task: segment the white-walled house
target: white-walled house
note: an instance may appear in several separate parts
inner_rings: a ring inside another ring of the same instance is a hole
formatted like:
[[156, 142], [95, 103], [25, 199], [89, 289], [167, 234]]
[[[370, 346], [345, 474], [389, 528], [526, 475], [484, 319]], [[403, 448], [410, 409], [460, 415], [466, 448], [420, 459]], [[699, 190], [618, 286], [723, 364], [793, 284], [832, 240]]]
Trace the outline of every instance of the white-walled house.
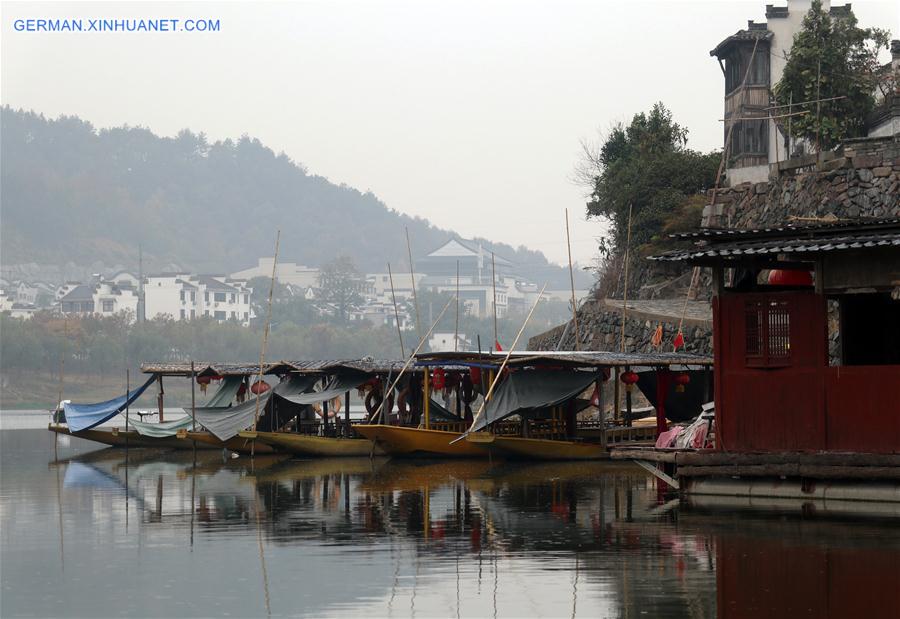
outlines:
[[[278, 262], [275, 268], [275, 279], [280, 283], [304, 289], [318, 285], [319, 270], [313, 267], [309, 267], [291, 262]], [[231, 279], [245, 281], [257, 277], [271, 278], [273, 269], [274, 257], [259, 258], [257, 266], [242, 270], [231, 274]]]
[[243, 280], [236, 280], [226, 276], [196, 275], [177, 273], [147, 276], [144, 286], [145, 317], [149, 319], [168, 317], [177, 320], [188, 320], [201, 317], [208, 317], [219, 321], [234, 320], [247, 327], [251, 318], [250, 307], [250, 296], [252, 291]]
[[131, 322], [137, 319], [138, 295], [137, 290], [130, 286], [121, 286], [112, 282], [104, 281], [97, 281], [89, 284], [67, 285], [60, 294], [59, 305], [61, 311], [65, 314], [111, 316], [123, 313], [127, 314]]

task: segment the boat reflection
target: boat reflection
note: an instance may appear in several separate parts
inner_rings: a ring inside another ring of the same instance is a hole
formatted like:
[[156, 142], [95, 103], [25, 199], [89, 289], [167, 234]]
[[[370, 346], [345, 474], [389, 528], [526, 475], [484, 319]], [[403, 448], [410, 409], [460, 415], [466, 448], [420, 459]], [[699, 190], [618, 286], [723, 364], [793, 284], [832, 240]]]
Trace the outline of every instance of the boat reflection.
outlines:
[[[661, 493], [654, 479], [635, 466], [604, 463], [565, 463], [521, 464], [481, 461], [437, 462], [354, 459], [287, 460], [277, 457], [225, 459], [212, 452], [124, 453], [110, 451], [55, 464], [65, 469], [64, 492], [118, 494], [138, 513], [143, 539], [182, 537], [192, 548], [197, 538], [214, 540], [241, 534], [259, 538], [260, 570], [269, 604], [270, 583], [262, 567], [288, 557], [295, 562], [313, 548], [331, 549], [315, 561], [332, 561], [334, 570], [365, 553], [372, 570], [394, 578], [363, 597], [348, 590], [336, 607], [343, 613], [384, 615], [386, 602], [405, 592], [423, 604], [424, 582], [432, 582], [456, 570], [458, 610], [465, 601], [466, 578], [475, 590], [493, 587], [493, 604], [511, 614], [531, 613], [514, 600], [503, 602], [503, 591], [539, 587], [514, 582], [526, 577], [552, 583], [558, 614], [596, 613], [612, 616], [756, 617], [761, 616], [896, 616], [893, 596], [900, 586], [900, 531], [894, 519], [819, 520], [809, 513], [738, 512], [734, 510], [679, 506]], [[274, 585], [270, 602], [277, 607], [285, 590]], [[562, 590], [556, 579], [567, 578]]]

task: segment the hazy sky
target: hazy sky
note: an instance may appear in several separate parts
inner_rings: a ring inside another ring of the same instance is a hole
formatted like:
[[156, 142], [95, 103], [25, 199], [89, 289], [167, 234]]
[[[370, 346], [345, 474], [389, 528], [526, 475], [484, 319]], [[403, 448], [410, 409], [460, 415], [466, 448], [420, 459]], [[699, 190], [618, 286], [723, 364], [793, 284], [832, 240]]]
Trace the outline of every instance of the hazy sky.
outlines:
[[[541, 250], [554, 262], [566, 261], [564, 208], [573, 219], [573, 254], [583, 264], [593, 257], [601, 223], [584, 220], [584, 190], [571, 181], [582, 141], [662, 100], [690, 130], [689, 146], [703, 151], [721, 146], [724, 77], [708, 50], [753, 19], [764, 20], [765, 1], [647, 2], [633, 0], [568, 2], [322, 0], [272, 3], [2, 3], [2, 65], [0, 73], [1, 102], [49, 115], [75, 114], [99, 126], [140, 125], [167, 136], [183, 128], [205, 132], [212, 140], [249, 134], [307, 166], [310, 172], [375, 193], [392, 209], [425, 217], [442, 227]], [[15, 32], [16, 18], [93, 18], [218, 19], [220, 32], [116, 33]], [[860, 23], [900, 31], [900, 0], [880, 1], [855, 0], [852, 4]]]

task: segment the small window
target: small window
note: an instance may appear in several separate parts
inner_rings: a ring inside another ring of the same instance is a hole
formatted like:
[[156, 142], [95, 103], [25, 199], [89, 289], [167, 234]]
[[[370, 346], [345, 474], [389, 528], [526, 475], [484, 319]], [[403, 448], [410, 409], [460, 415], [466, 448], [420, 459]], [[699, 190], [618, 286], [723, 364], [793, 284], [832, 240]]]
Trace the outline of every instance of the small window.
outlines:
[[190, 298], [192, 302], [195, 302], [196, 300], [196, 292], [192, 290], [190, 294]]
[[747, 301], [745, 308], [745, 359], [747, 367], [784, 367], [790, 365], [790, 315], [787, 302], [764, 300], [762, 301]]
[[243, 296], [243, 302], [244, 304], [248, 304], [249, 302], [249, 294], [246, 294], [246, 292]]
[[190, 318], [193, 319], [195, 318], [195, 311], [196, 310], [192, 309], [190, 311]]
[[207, 303], [209, 303], [209, 294], [208, 292], [204, 292], [204, 301]]
[[243, 315], [243, 319], [246, 320], [248, 319], [248, 312], [244, 312]]
[[102, 311], [106, 313], [110, 313], [114, 311], [114, 300], [102, 300]]
[[183, 321], [186, 317], [186, 314], [185, 309], [181, 309], [180, 312], [180, 317]]
[[217, 302], [225, 302], [226, 300], [226, 294], [223, 292], [218, 292], [214, 293], [214, 301]]
[[232, 319], [236, 319], [237, 317], [237, 315], [235, 311], [232, 311], [231, 313], [231, 317]]
[[214, 316], [216, 320], [224, 320], [228, 317], [227, 316], [225, 311], [214, 311]]
[[231, 293], [230, 297], [230, 301], [231, 303], [235, 303], [236, 301], [236, 297], [235, 293]]
[[180, 299], [183, 303], [186, 300], [185, 293], [184, 289], [183, 291], [182, 289], [180, 292]]

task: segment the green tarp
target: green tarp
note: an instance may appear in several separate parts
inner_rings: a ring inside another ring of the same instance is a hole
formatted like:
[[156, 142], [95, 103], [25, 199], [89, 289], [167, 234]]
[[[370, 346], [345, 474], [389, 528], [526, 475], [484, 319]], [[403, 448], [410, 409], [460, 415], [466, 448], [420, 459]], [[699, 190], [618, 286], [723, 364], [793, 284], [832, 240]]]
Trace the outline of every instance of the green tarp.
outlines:
[[[238, 391], [243, 380], [243, 376], [226, 376], [216, 392], [204, 406], [206, 408], [213, 408], [228, 407], [231, 403]], [[185, 409], [188, 414], [190, 409]]]
[[129, 419], [129, 425], [135, 429], [138, 433], [144, 436], [159, 438], [175, 436], [179, 430], [190, 430], [193, 426], [192, 418], [189, 415], [174, 421], [158, 423], [150, 423]]
[[553, 407], [576, 397], [603, 377], [601, 372], [560, 371], [556, 370], [513, 371], [498, 387], [487, 404], [483, 413], [475, 422], [469, 431], [478, 431], [495, 422], [517, 413], [527, 413], [537, 409]]

